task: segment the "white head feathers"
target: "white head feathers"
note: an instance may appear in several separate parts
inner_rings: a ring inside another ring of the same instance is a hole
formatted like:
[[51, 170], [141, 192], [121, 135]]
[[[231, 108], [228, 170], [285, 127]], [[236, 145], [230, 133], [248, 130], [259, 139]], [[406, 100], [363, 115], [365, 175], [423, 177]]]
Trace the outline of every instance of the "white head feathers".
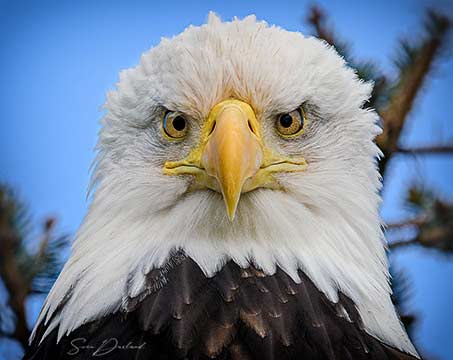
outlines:
[[[397, 317], [389, 296], [388, 271], [378, 210], [380, 181], [375, 161], [380, 152], [372, 141], [379, 131], [375, 113], [361, 108], [371, 93], [371, 85], [360, 81], [333, 49], [321, 41], [259, 22], [253, 16], [224, 23], [211, 13], [208, 24], [188, 29], [172, 39], [165, 39], [156, 47], [143, 55], [139, 66], [122, 72], [116, 91], [109, 93], [98, 145], [98, 154], [94, 175], [95, 191], [90, 209], [77, 235], [70, 258], [48, 297], [38, 322], [52, 320], [50, 330], [58, 326], [60, 337], [88, 321], [119, 309], [126, 297], [138, 294], [142, 288], [145, 274], [152, 268], [162, 265], [172, 249], [181, 248], [196, 261], [207, 275], [213, 275], [228, 258], [243, 266], [250, 262], [272, 274], [277, 264], [297, 281], [297, 269], [302, 269], [331, 300], [336, 301], [340, 290], [357, 304], [367, 331], [384, 342], [411, 353], [416, 353]], [[301, 173], [288, 173], [278, 177], [286, 191], [261, 189], [242, 195], [234, 223], [228, 220], [221, 195], [212, 191], [186, 192], [189, 179], [162, 175], [163, 162], [183, 158], [195, 143], [200, 126], [215, 103], [231, 97], [245, 101], [254, 109], [261, 124], [266, 145], [281, 153], [303, 154], [308, 163], [308, 169]], [[307, 105], [307, 130], [298, 141], [285, 141], [274, 134], [275, 114], [291, 111], [301, 104]], [[191, 119], [191, 136], [183, 143], [170, 143], [163, 138], [160, 128], [161, 107], [184, 112]], [[57, 308], [64, 298], [66, 302], [62, 309]]]

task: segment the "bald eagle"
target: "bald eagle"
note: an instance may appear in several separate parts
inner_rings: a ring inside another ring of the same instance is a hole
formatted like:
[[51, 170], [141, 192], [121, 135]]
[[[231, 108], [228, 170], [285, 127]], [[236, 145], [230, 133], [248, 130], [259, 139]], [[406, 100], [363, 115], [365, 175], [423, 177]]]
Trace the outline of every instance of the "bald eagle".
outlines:
[[109, 92], [101, 125], [92, 183], [92, 204], [76, 236], [71, 255], [42, 308], [25, 359], [85, 359], [98, 357], [123, 359], [419, 359], [392, 305], [384, 240], [378, 211], [380, 182], [375, 159], [381, 154], [373, 140], [380, 131], [376, 113], [365, 106], [373, 85], [362, 81], [334, 50], [324, 42], [257, 21], [254, 15], [224, 23], [212, 13], [207, 24], [189, 28], [173, 39], [163, 39], [159, 45], [142, 55], [139, 66], [122, 72], [115, 91]]

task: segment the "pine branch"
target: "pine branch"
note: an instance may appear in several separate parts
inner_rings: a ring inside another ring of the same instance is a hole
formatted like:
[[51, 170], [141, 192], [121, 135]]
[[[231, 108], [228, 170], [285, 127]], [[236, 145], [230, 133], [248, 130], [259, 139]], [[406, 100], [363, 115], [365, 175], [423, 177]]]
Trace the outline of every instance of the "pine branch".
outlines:
[[399, 222], [391, 223], [386, 224], [385, 228], [390, 229], [397, 229], [402, 228], [408, 226], [420, 226], [426, 223], [428, 219], [427, 215], [423, 213], [423, 215], [410, 219]]
[[69, 238], [65, 236], [56, 237], [52, 236], [48, 242], [47, 246], [41, 256], [39, 256], [39, 251], [34, 264], [32, 286], [31, 292], [39, 294], [47, 294], [54, 282], [60, 272], [64, 262], [62, 255], [69, 244]]
[[398, 151], [398, 146], [400, 135], [406, 121], [407, 116], [412, 108], [417, 95], [419, 93], [426, 78], [432, 69], [435, 61], [438, 58], [440, 51], [445, 45], [450, 26], [448, 18], [430, 11], [425, 28], [428, 37], [418, 45], [411, 45], [406, 41], [402, 43], [402, 50], [404, 59], [398, 63], [400, 70], [400, 77], [387, 106], [379, 113], [383, 121], [383, 133], [377, 137], [377, 143], [384, 153], [385, 158], [381, 163], [381, 170], [384, 171], [388, 160], [394, 152]]
[[388, 244], [389, 249], [394, 249], [413, 245], [417, 245], [438, 250], [444, 253], [453, 253], [453, 203], [439, 198], [431, 191], [417, 187], [409, 188], [406, 201], [406, 204], [418, 215], [412, 218], [399, 222], [387, 225], [387, 229], [395, 231], [409, 227], [416, 229], [416, 234], [413, 238], [393, 241]]
[[15, 335], [10, 333], [8, 333], [4, 331], [0, 330], [0, 337], [8, 338], [12, 340], [15, 340]]
[[28, 232], [26, 228], [28, 223], [28, 217], [24, 207], [16, 200], [10, 189], [0, 184], [0, 239], [1, 243], [0, 250], [0, 277], [4, 284], [8, 295], [8, 309], [0, 312], [1, 318], [11, 320], [11, 330], [6, 331], [4, 327], [0, 327], [0, 335], [16, 340], [21, 343], [23, 347], [27, 346], [30, 331], [27, 326], [25, 305], [26, 299], [31, 293], [47, 293], [61, 270], [62, 260], [61, 253], [68, 244], [67, 237], [54, 237], [52, 231], [56, 220], [50, 218], [45, 222], [42, 236], [40, 240], [38, 251], [34, 254], [29, 252], [26, 245]]
[[407, 240], [401, 240], [393, 241], [387, 245], [387, 246], [389, 250], [393, 250], [397, 248], [409, 246], [418, 244], [418, 240], [415, 238]]
[[394, 241], [388, 244], [388, 248], [393, 250], [394, 249], [408, 246], [413, 245], [418, 245], [429, 248], [436, 248], [446, 252], [453, 251], [451, 244], [446, 243], [445, 239], [449, 239], [451, 243], [452, 233], [451, 229], [445, 226], [438, 226], [429, 230], [423, 231], [417, 236], [411, 239]]
[[52, 231], [55, 224], [55, 219], [49, 217], [44, 224], [43, 234], [41, 237], [39, 244], [39, 248], [37, 253], [34, 258], [33, 265], [33, 269], [32, 273], [34, 277], [44, 269], [46, 265], [46, 260], [47, 254], [49, 250], [49, 243], [51, 239]]
[[49, 218], [45, 221], [44, 226], [44, 232], [40, 242], [40, 244], [38, 252], [36, 256], [36, 260], [39, 262], [42, 262], [45, 255], [47, 251], [49, 242], [51, 237], [51, 232], [55, 224], [55, 219], [51, 218]]
[[30, 284], [26, 282], [22, 274], [19, 266], [16, 260], [15, 251], [15, 246], [19, 241], [16, 231], [12, 228], [14, 213], [14, 205], [5, 192], [0, 191], [0, 237], [2, 245], [0, 248], [0, 275], [10, 296], [8, 302], [15, 316], [15, 329], [12, 336], [20, 342], [23, 346], [27, 345], [30, 332], [27, 326], [26, 318], [25, 301], [30, 289]]
[[415, 147], [411, 148], [397, 147], [396, 152], [400, 154], [419, 155], [423, 155], [440, 154], [449, 155], [453, 154], [453, 144], [448, 144], [444, 145], [440, 145], [424, 146]]
[[338, 41], [334, 37], [333, 31], [326, 26], [326, 18], [325, 14], [320, 7], [316, 6], [312, 6], [310, 9], [309, 14], [307, 18], [307, 22], [313, 26], [317, 35], [317, 37], [324, 40], [329, 44], [336, 47], [340, 47]]

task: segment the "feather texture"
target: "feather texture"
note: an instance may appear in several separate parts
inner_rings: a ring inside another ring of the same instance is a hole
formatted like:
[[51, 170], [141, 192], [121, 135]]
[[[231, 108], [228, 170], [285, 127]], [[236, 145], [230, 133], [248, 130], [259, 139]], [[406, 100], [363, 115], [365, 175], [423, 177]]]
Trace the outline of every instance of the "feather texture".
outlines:
[[[301, 283], [296, 283], [279, 267], [273, 275], [267, 275], [252, 265], [242, 268], [230, 260], [214, 277], [206, 277], [198, 265], [190, 258], [178, 256], [179, 260], [172, 263], [171, 268], [153, 270], [147, 277], [147, 288], [153, 290], [129, 299], [127, 309], [86, 324], [65, 336], [57, 343], [57, 329], [53, 330], [42, 343], [34, 341], [25, 359], [86, 359], [106, 354], [112, 359], [256, 359], [264, 360], [303, 359], [372, 359], [416, 359], [385, 344], [365, 332], [358, 312], [353, 302], [343, 294], [339, 294], [339, 301], [334, 303], [321, 293], [309, 278], [300, 271]], [[42, 324], [38, 330], [38, 339], [46, 329]], [[165, 281], [163, 286], [156, 286], [163, 276]]]

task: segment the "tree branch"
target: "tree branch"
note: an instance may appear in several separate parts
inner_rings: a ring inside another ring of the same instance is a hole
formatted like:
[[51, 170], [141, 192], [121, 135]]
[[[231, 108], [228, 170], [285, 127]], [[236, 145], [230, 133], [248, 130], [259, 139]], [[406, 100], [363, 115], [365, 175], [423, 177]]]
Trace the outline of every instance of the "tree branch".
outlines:
[[451, 239], [452, 229], [448, 226], [444, 226], [440, 225], [432, 228], [420, 231], [418, 235], [412, 239], [404, 240], [393, 241], [388, 244], [388, 248], [392, 250], [398, 248], [405, 247], [411, 245], [420, 245], [424, 247], [431, 248], [435, 248], [439, 250], [451, 251], [450, 246], [446, 240]]
[[453, 144], [447, 144], [445, 145], [441, 145], [423, 146], [411, 148], [407, 148], [397, 147], [396, 152], [403, 154], [421, 155], [440, 154], [448, 155], [453, 154]]
[[420, 226], [424, 225], [427, 221], [428, 220], [428, 216], [427, 215], [423, 215], [418, 217], [406, 220], [400, 222], [390, 223], [386, 224], [386, 229], [391, 229], [400, 228], [408, 226]]
[[312, 6], [309, 11], [309, 14], [307, 18], [308, 23], [312, 25], [316, 31], [317, 37], [326, 41], [326, 42], [334, 47], [336, 42], [334, 38], [333, 33], [325, 24], [325, 15], [323, 11], [317, 6]]
[[15, 246], [18, 242], [17, 235], [11, 227], [10, 219], [12, 210], [11, 205], [8, 201], [0, 201], [0, 237], [2, 246], [0, 246], [0, 275], [8, 291], [9, 297], [8, 302], [15, 316], [15, 330], [12, 336], [20, 342], [25, 347], [27, 345], [30, 332], [27, 326], [26, 317], [25, 302], [26, 298], [30, 291], [30, 286], [22, 275], [21, 269], [16, 261], [15, 250]]
[[8, 290], [9, 298], [8, 302], [16, 318], [15, 330], [13, 336], [25, 347], [27, 344], [30, 333], [26, 323], [25, 301], [30, 289], [28, 284], [24, 280], [18, 267], [14, 257], [12, 244], [13, 242], [12, 237], [4, 233], [2, 228], [0, 231], [0, 237], [2, 240], [2, 245], [0, 248], [0, 256], [2, 260], [0, 264], [0, 274], [5, 286]]
[[1, 330], [0, 331], [0, 337], [3, 337], [8, 338], [14, 340], [16, 340], [14, 334], [12, 333], [8, 333]]
[[397, 248], [404, 247], [411, 245], [417, 245], [418, 243], [418, 241], [415, 237], [414, 239], [406, 240], [402, 240], [394, 241], [390, 243], [387, 244], [388, 249], [393, 250]]
[[384, 153], [385, 157], [381, 163], [381, 170], [384, 171], [386, 163], [392, 154], [398, 150], [398, 144], [401, 132], [405, 123], [406, 118], [412, 107], [416, 97], [419, 92], [439, 53], [444, 44], [450, 25], [449, 20], [445, 17], [431, 13], [430, 18], [432, 22], [431, 27], [436, 27], [435, 31], [428, 34], [428, 38], [415, 50], [413, 59], [409, 62], [401, 72], [400, 79], [388, 104], [380, 113], [383, 123], [383, 133], [377, 137], [376, 141], [378, 145]]
[[40, 241], [38, 253], [35, 256], [35, 260], [34, 262], [39, 273], [39, 270], [44, 262], [49, 243], [55, 223], [55, 219], [53, 218], [49, 218], [45, 221], [44, 226], [44, 231]]

